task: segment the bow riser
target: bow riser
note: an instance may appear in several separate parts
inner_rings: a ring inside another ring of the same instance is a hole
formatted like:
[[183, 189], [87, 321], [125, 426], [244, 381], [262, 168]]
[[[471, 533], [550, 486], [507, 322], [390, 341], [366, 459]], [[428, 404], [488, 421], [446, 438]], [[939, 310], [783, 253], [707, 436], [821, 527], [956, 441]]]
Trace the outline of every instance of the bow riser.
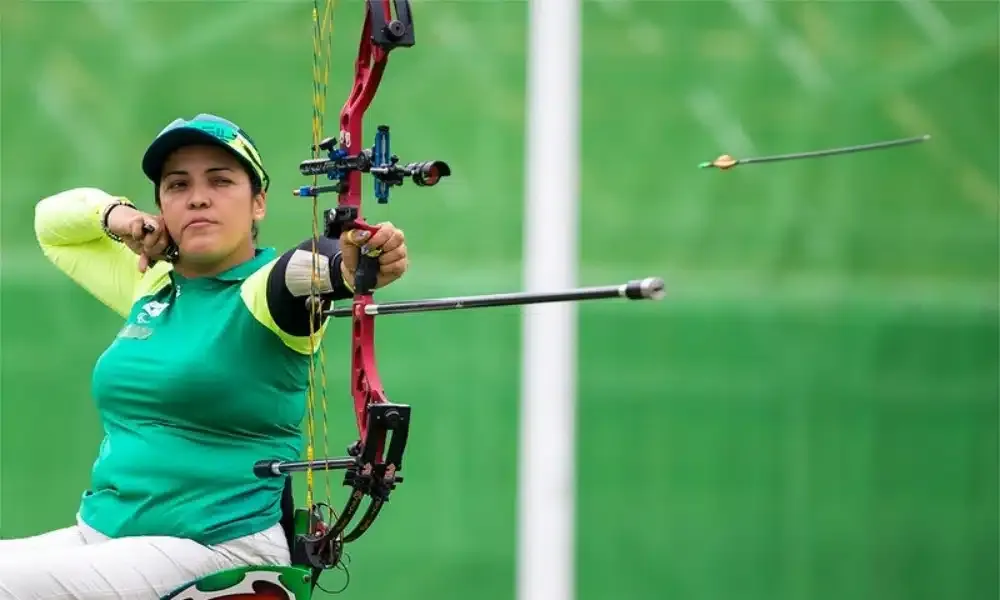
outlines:
[[[367, 412], [369, 405], [387, 403], [378, 372], [374, 346], [374, 318], [366, 314], [365, 307], [373, 302], [372, 293], [377, 283], [378, 263], [377, 254], [370, 254], [362, 249], [354, 285], [352, 336], [352, 394], [360, 445], [365, 459], [371, 458], [374, 462], [362, 462], [366, 466], [381, 461], [385, 436], [369, 436]], [[355, 69], [355, 80], [352, 90], [341, 111], [339, 141], [341, 152], [347, 156], [363, 156], [364, 114], [370, 106], [381, 82], [392, 46], [385, 48], [375, 44], [377, 32], [392, 23], [391, 0], [381, 0], [377, 3], [369, 0], [362, 29]], [[353, 222], [344, 223], [344, 229], [372, 229], [364, 222], [362, 210], [362, 170], [349, 170], [343, 179], [338, 198], [338, 206], [353, 208]], [[378, 153], [373, 150], [372, 155], [378, 165]], [[408, 23], [404, 23], [404, 29], [409, 29]]]

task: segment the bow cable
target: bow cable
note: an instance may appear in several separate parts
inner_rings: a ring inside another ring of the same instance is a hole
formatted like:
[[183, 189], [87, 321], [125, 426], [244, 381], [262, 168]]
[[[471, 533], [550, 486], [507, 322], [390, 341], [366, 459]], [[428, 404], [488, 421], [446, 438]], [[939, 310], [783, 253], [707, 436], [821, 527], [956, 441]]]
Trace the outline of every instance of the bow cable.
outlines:
[[[320, 236], [318, 195], [312, 196], [312, 266], [309, 307], [315, 314], [309, 320], [310, 361], [307, 394], [307, 439], [306, 452], [308, 461], [315, 461], [316, 421], [316, 363], [319, 363], [321, 413], [323, 429], [324, 456], [329, 456], [328, 415], [328, 405], [325, 355], [322, 337], [316, 338], [324, 317], [319, 315], [321, 282], [317, 244]], [[332, 17], [335, 0], [324, 0], [321, 11], [320, 0], [313, 0], [313, 75], [312, 158], [320, 157], [322, 152], [319, 147], [323, 135], [332, 49]], [[309, 528], [311, 532], [318, 524], [313, 519], [319, 518], [313, 509], [315, 488], [312, 467], [306, 469], [306, 504], [310, 519]], [[324, 469], [323, 474], [327, 502], [326, 506], [332, 511], [332, 494], [329, 471]], [[313, 176], [313, 186], [318, 185], [318, 174]]]

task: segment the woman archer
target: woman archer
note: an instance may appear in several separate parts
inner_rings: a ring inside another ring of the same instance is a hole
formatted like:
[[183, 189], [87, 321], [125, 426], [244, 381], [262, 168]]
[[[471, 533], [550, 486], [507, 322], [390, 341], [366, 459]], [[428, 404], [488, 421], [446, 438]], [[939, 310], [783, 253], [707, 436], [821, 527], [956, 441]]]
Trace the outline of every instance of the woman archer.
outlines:
[[42, 251], [54, 265], [91, 294], [125, 318], [125, 324], [94, 366], [91, 391], [106, 432], [74, 525], [29, 538], [0, 541], [0, 599], [154, 600], [199, 577], [242, 565], [289, 565], [289, 547], [280, 523], [283, 479], [257, 479], [251, 469], [258, 459], [299, 460], [311, 350], [326, 324], [315, 322], [305, 300], [317, 283], [326, 300], [348, 298], [361, 243], [381, 249], [378, 288], [400, 278], [408, 267], [403, 232], [384, 222], [372, 236], [358, 230], [336, 240], [316, 239], [320, 261], [315, 269], [311, 239], [280, 255], [256, 244], [257, 224], [264, 218], [269, 180], [253, 140], [234, 123], [205, 113], [190, 120], [176, 119], [155, 138], [144, 155], [141, 168], [153, 183], [158, 215], [141, 212], [127, 200], [90, 187], [68, 190], [41, 200], [36, 206], [35, 231]]

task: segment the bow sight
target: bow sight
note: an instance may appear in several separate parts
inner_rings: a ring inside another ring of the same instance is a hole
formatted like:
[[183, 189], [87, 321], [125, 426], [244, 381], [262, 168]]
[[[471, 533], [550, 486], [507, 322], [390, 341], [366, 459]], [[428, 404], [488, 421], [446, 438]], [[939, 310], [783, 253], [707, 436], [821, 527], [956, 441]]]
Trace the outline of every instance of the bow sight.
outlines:
[[390, 187], [401, 186], [408, 177], [418, 186], [427, 187], [436, 185], [442, 178], [452, 174], [447, 162], [437, 160], [408, 163], [402, 167], [398, 165], [399, 157], [390, 153], [390, 133], [388, 125], [379, 125], [373, 147], [352, 156], [342, 147], [336, 147], [337, 141], [334, 137], [325, 138], [315, 149], [328, 152], [327, 158], [319, 158], [302, 161], [299, 166], [300, 174], [308, 176], [324, 175], [338, 183], [324, 186], [302, 186], [292, 193], [297, 196], [315, 196], [330, 192], [341, 193], [346, 190], [348, 173], [352, 171], [371, 174], [374, 180], [374, 195], [380, 205], [388, 203]]

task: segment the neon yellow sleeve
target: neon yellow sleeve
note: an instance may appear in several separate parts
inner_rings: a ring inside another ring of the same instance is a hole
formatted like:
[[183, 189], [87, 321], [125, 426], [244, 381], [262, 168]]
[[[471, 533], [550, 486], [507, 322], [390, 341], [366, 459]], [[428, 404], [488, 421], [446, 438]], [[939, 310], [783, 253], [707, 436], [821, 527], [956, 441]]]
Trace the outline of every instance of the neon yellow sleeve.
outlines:
[[164, 264], [159, 263], [144, 275], [138, 271], [138, 257], [125, 245], [112, 240], [104, 234], [101, 223], [102, 210], [116, 198], [97, 188], [75, 188], [44, 198], [36, 205], [34, 222], [36, 237], [44, 255], [59, 269], [100, 301], [123, 316], [127, 316], [133, 303], [134, 297], [141, 281], [161, 278]]

